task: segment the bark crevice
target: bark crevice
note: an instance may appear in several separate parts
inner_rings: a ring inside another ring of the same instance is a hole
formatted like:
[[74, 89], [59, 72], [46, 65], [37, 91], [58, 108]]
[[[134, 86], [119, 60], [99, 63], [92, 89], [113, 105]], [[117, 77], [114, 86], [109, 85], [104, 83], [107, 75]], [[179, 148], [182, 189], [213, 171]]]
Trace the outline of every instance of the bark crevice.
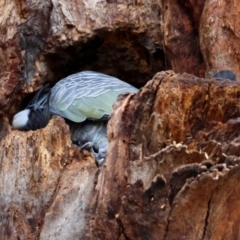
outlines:
[[213, 192], [209, 199], [208, 203], [207, 204], [207, 208], [206, 215], [204, 223], [203, 233], [202, 240], [206, 239], [205, 238], [206, 233], [208, 225], [210, 211], [211, 209], [211, 203], [214, 192]]

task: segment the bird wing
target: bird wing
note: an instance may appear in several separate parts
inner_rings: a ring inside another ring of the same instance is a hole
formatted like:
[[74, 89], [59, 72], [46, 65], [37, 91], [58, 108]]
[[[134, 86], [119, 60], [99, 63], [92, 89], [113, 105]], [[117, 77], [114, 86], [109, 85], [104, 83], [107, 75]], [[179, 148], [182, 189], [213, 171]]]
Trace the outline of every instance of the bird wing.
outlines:
[[116, 78], [100, 73], [89, 71], [84, 71], [69, 76], [61, 80], [52, 88], [49, 103], [50, 111], [54, 114], [59, 115], [72, 121], [77, 122], [81, 122], [87, 119], [100, 119], [105, 116], [109, 116], [112, 110], [112, 105], [116, 100], [119, 94], [127, 93], [132, 92], [137, 92], [138, 89]]

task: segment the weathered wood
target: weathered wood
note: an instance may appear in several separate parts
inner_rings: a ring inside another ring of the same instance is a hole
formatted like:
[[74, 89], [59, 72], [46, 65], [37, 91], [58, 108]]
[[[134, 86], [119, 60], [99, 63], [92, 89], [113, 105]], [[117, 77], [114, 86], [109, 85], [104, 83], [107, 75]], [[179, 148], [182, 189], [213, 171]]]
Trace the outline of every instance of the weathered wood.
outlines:
[[[172, 72], [158, 73], [137, 95], [131, 95], [117, 105], [109, 125], [109, 131], [110, 147], [106, 163], [106, 168], [102, 169], [103, 175], [102, 185], [98, 199], [97, 215], [90, 231], [90, 239], [98, 239], [98, 237], [108, 239], [118, 239], [118, 235], [125, 239], [216, 239], [226, 235], [228, 239], [234, 239], [238, 222], [240, 217], [238, 212], [233, 213], [226, 219], [221, 217], [228, 213], [228, 207], [223, 207], [226, 202], [231, 201], [238, 205], [239, 156], [231, 157], [240, 147], [232, 142], [239, 140], [239, 130], [232, 125], [239, 125], [239, 99], [240, 87], [238, 83], [213, 81], [196, 79], [193, 75], [176, 75]], [[229, 139], [236, 149], [230, 153], [226, 146]], [[228, 226], [230, 221], [233, 225], [232, 229], [222, 227], [219, 233], [215, 228], [219, 226]], [[220, 122], [227, 122], [221, 126], [218, 126]], [[111, 226], [111, 231], [103, 226]], [[231, 117], [237, 119], [230, 121]], [[229, 191], [225, 190], [228, 185]], [[227, 212], [223, 215], [222, 210]]]
[[[0, 41], [0, 113], [1, 117], [0, 132], [0, 239], [132, 239], [190, 239], [238, 239], [240, 235], [238, 230], [239, 216], [239, 160], [240, 113], [239, 109], [240, 87], [236, 82], [201, 79], [204, 75], [211, 77], [213, 73], [227, 68], [233, 70], [238, 76], [238, 29], [235, 14], [238, 10], [238, 3], [227, 1], [216, 5], [216, 1], [159, 1], [155, 0], [125, 1], [118, 0], [38, 1], [1, 2]], [[72, 73], [86, 69], [97, 70], [120, 78], [138, 86], [144, 86], [139, 93], [119, 97], [108, 125], [109, 148], [105, 164], [98, 170], [92, 155], [71, 144], [68, 127], [61, 117], [53, 117], [46, 128], [36, 131], [22, 132], [11, 129], [11, 115], [25, 105], [31, 93], [48, 80], [54, 82]], [[155, 77], [145, 85], [155, 74]], [[174, 71], [160, 71], [170, 69]]]

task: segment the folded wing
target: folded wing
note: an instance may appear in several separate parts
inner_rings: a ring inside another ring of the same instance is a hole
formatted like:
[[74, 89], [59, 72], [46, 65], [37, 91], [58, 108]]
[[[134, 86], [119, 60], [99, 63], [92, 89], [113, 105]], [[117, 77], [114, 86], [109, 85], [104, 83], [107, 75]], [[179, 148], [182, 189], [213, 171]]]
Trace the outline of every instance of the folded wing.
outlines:
[[138, 91], [138, 89], [116, 78], [100, 73], [89, 71], [85, 71], [68, 76], [61, 80], [52, 88], [50, 97], [49, 101], [49, 105], [51, 113], [61, 116], [70, 120], [74, 122], [81, 122], [87, 119], [93, 119], [98, 120], [103, 118], [107, 118], [111, 113], [113, 104], [117, 98], [120, 94], [136, 92]]

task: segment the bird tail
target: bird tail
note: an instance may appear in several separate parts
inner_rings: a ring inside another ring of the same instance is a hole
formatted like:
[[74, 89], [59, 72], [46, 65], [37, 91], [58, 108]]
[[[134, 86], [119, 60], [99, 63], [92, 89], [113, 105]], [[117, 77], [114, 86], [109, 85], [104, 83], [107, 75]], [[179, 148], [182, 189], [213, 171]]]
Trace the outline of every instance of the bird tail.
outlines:
[[42, 128], [44, 128], [48, 123], [52, 116], [49, 109], [48, 103], [46, 103], [43, 108], [43, 105], [41, 105], [41, 108], [36, 109], [32, 109], [30, 112], [28, 119], [28, 121], [26, 125], [25, 130], [36, 130]]

